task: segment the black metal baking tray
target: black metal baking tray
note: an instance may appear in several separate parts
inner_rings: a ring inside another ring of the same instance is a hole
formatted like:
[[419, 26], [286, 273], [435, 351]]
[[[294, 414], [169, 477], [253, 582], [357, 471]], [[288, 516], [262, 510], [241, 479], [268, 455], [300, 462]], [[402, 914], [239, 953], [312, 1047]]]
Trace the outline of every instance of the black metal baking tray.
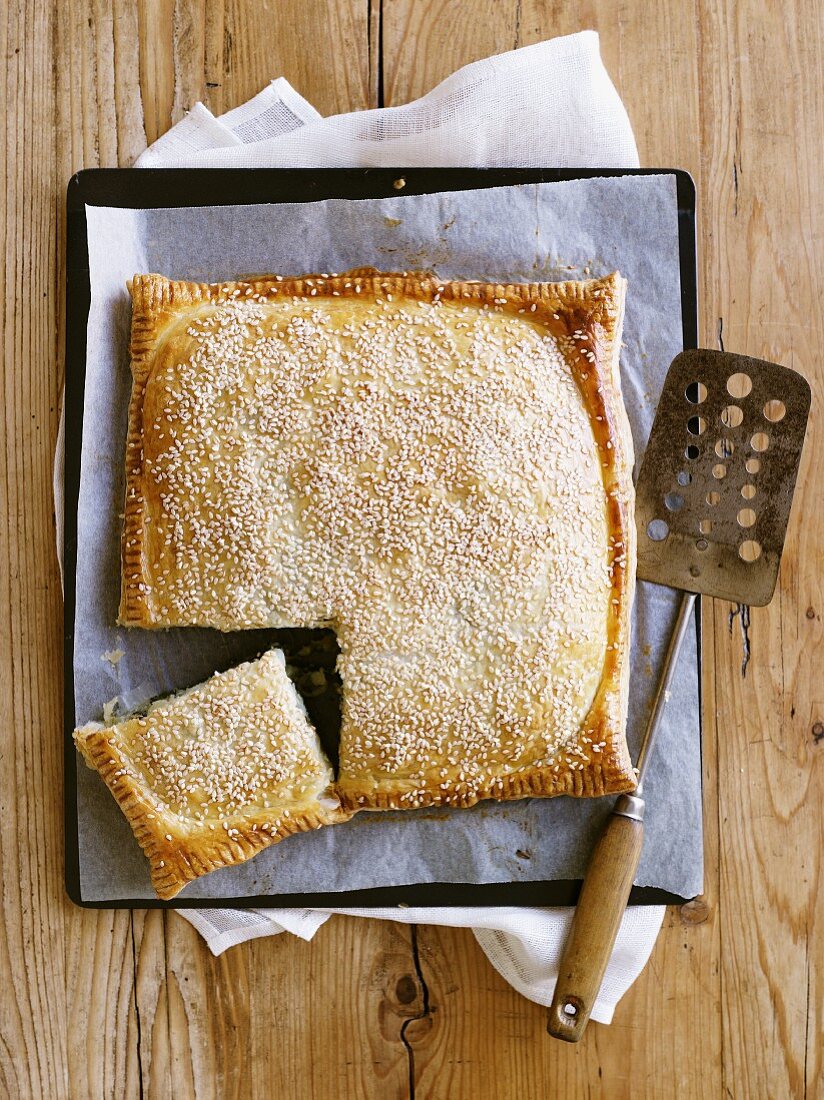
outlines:
[[[75, 724], [74, 676], [73, 667], [78, 501], [86, 364], [86, 335], [90, 298], [86, 205], [144, 209], [155, 208], [315, 201], [330, 198], [358, 199], [421, 194], [613, 176], [667, 174], [676, 178], [678, 210], [683, 339], [684, 349], [697, 347], [697, 268], [695, 222], [695, 186], [688, 172], [671, 169], [616, 169], [338, 168], [327, 169], [90, 169], [73, 175], [67, 188], [66, 389], [64, 580], [65, 880], [68, 894], [76, 904], [89, 908], [330, 907], [405, 906], [574, 905], [581, 882], [576, 880], [478, 884], [430, 883], [341, 892], [245, 896], [236, 898], [119, 899], [115, 901], [84, 901], [80, 886], [77, 802], [77, 754], [71, 737]], [[688, 899], [658, 888], [634, 887], [630, 896], [630, 904], [681, 903]]]

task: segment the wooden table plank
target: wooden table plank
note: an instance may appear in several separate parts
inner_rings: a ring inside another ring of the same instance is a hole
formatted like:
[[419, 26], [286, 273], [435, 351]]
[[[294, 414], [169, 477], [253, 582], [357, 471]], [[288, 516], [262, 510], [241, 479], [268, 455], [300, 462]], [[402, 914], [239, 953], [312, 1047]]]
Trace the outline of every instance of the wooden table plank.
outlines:
[[[824, 954], [821, 920], [824, 759], [814, 730], [824, 711], [821, 684], [822, 535], [821, 432], [819, 396], [824, 377], [821, 352], [824, 323], [820, 292], [824, 227], [819, 157], [823, 129], [821, 9], [811, 0], [773, 11], [751, 0], [736, 6], [705, 0], [699, 4], [702, 39], [702, 150], [709, 195], [704, 220], [706, 328], [729, 349], [776, 360], [801, 371], [814, 386], [813, 416], [776, 597], [770, 607], [743, 613], [718, 603], [714, 616], [720, 825], [724, 839], [720, 861], [724, 1085], [734, 1096], [824, 1095], [822, 994], [820, 985]], [[743, 661], [744, 630], [750, 660]]]
[[64, 1090], [68, 1026], [65, 997], [64, 947], [67, 916], [60, 885], [62, 854], [61, 788], [60, 715], [61, 602], [56, 581], [48, 451], [56, 433], [58, 384], [53, 360], [57, 304], [58, 245], [54, 209], [55, 159], [52, 138], [51, 56], [43, 46], [51, 28], [46, 4], [22, 11], [16, 4], [0, 9], [0, 45], [7, 70], [0, 91], [0, 161], [3, 165], [0, 318], [2, 349], [0, 396], [0, 691], [3, 733], [0, 775], [0, 859], [2, 863], [2, 898], [0, 902], [0, 1091], [8, 1095], [60, 1095]]
[[377, 80], [374, 52], [370, 56], [370, 6], [367, 0], [302, 0], [290, 3], [251, 3], [247, 0], [216, 0], [207, 4], [169, 0], [138, 0], [141, 91], [148, 143], [153, 141], [200, 99], [217, 115], [250, 99], [277, 76], [283, 76], [324, 115], [376, 106]]
[[62, 193], [69, 174], [81, 166], [125, 164], [199, 98], [218, 112], [242, 102], [281, 72], [324, 113], [375, 105], [381, 85], [388, 104], [422, 94], [461, 64], [500, 50], [592, 25], [601, 32], [603, 55], [633, 121], [643, 164], [690, 167], [701, 194], [702, 329], [707, 346], [717, 345], [722, 320], [725, 346], [795, 365], [821, 386], [822, 309], [815, 288], [821, 275], [822, 205], [816, 158], [824, 125], [822, 28], [814, 0], [793, 0], [772, 11], [753, 0], [698, 0], [650, 5], [622, 0], [283, 0], [278, 4], [239, 0], [77, 0], [70, 5], [31, 0], [0, 15], [4, 176], [0, 502], [10, 523], [0, 526], [0, 694], [7, 731], [0, 781], [0, 853], [4, 878], [0, 927], [0, 1092], [13, 1096], [411, 1096], [707, 1096], [818, 1096], [822, 1091], [824, 941], [820, 917], [824, 703], [820, 682], [824, 567], [822, 490], [815, 476], [821, 431], [817, 401], [777, 602], [749, 619], [750, 664], [742, 671], [742, 616], [726, 604], [705, 611], [704, 752], [708, 890], [700, 903], [670, 912], [649, 966], [621, 1004], [611, 1028], [593, 1026], [578, 1050], [545, 1038], [543, 1010], [523, 1000], [492, 970], [468, 931], [332, 919], [309, 945], [286, 936], [249, 943], [214, 960], [192, 928], [175, 914], [83, 912], [71, 906], [62, 893], [60, 599], [52, 545], [50, 474], [62, 371]]
[[380, 1097], [392, 1100], [408, 1096], [409, 1062], [402, 1035], [406, 1021], [419, 1012], [418, 988], [415, 983], [409, 928], [389, 923], [335, 916], [318, 933], [311, 943], [296, 942], [291, 936], [282, 936], [273, 941], [256, 941], [249, 951], [252, 970], [260, 975], [270, 968], [273, 948], [276, 955], [277, 979], [255, 982], [253, 1008], [256, 1019], [273, 1021], [273, 1026], [255, 1028], [252, 1060], [259, 1090], [248, 1095], [271, 1095], [288, 1100], [304, 1100], [308, 1097]]

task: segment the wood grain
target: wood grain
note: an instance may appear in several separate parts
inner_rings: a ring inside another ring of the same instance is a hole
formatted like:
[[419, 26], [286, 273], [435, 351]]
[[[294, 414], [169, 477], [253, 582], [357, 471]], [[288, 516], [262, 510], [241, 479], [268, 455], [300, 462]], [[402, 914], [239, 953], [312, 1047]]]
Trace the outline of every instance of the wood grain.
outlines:
[[0, 161], [3, 165], [0, 318], [2, 357], [0, 368], [0, 609], [0, 692], [3, 734], [0, 774], [0, 859], [2, 866], [0, 929], [0, 1090], [7, 1095], [59, 1095], [66, 1087], [65, 1065], [68, 1040], [64, 957], [67, 917], [60, 884], [62, 856], [60, 711], [61, 604], [54, 560], [52, 510], [49, 498], [49, 451], [57, 428], [58, 377], [54, 367], [58, 265], [54, 193], [56, 169], [52, 132], [51, 58], [45, 46], [51, 31], [46, 4], [22, 10], [16, 5], [0, 9], [0, 45], [7, 70], [0, 89]]
[[[548, 1032], [555, 1038], [570, 1042], [581, 1042], [600, 990], [635, 879], [643, 845], [644, 829], [642, 821], [614, 812], [607, 819], [592, 850], [569, 933], [559, 962], [558, 977], [548, 1016]], [[644, 806], [639, 798], [638, 804], [626, 808], [631, 814]]]
[[813, 730], [822, 713], [820, 613], [824, 602], [821, 544], [824, 515], [820, 469], [823, 320], [818, 284], [822, 275], [822, 196], [816, 143], [822, 134], [822, 24], [818, 5], [804, 1], [776, 13], [750, 2], [733, 7], [705, 1], [699, 5], [705, 109], [702, 118], [703, 170], [712, 199], [703, 222], [705, 265], [705, 332], [715, 331], [727, 348], [774, 359], [803, 372], [813, 385], [814, 411], [776, 598], [767, 608], [752, 610], [748, 629], [749, 663], [742, 663], [742, 629], [747, 619], [721, 603], [714, 610], [715, 668], [717, 723], [720, 821], [721, 971], [724, 1087], [735, 1095], [770, 1096], [822, 1095], [824, 1088], [822, 974], [824, 947], [821, 923], [824, 760]]
[[[670, 0], [652, 5], [636, 0], [75, 0], [62, 5], [32, 0], [0, 8], [0, 44], [7, 71], [0, 89], [0, 151], [3, 165], [0, 432], [0, 682], [4, 729], [0, 775], [0, 984], [0, 1094], [12, 1097], [478, 1097], [824, 1097], [824, 942], [822, 892], [824, 524], [820, 463], [824, 320], [820, 296], [824, 210], [818, 163], [824, 116], [823, 29], [815, 0], [768, 6], [753, 0]], [[62, 888], [61, 600], [53, 544], [51, 465], [63, 371], [63, 193], [69, 174], [83, 166], [126, 164], [199, 99], [218, 112], [236, 106], [281, 73], [323, 113], [409, 101], [460, 66], [485, 55], [584, 27], [599, 29], [605, 61], [633, 120], [642, 164], [686, 166], [696, 178], [700, 196], [701, 320], [704, 343], [775, 359], [803, 371], [814, 384], [813, 420], [777, 600], [750, 615], [724, 604], [704, 607], [704, 745], [706, 890], [701, 900], [669, 913], [648, 968], [621, 1003], [610, 1028], [593, 1025], [577, 1049], [545, 1037], [545, 1010], [524, 1000], [493, 971], [469, 932], [333, 918], [310, 944], [285, 936], [251, 942], [214, 959], [191, 927], [176, 914], [79, 911], [66, 902]]]

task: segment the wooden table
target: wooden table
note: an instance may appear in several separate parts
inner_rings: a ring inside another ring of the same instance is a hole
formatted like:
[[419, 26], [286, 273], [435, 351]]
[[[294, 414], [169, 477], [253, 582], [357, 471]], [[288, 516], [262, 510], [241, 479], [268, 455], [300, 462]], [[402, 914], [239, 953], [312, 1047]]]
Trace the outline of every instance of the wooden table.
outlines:
[[[0, 1094], [15, 1098], [103, 1097], [434, 1098], [700, 1097], [775, 1098], [824, 1096], [824, 902], [822, 869], [824, 780], [824, 505], [820, 389], [824, 373], [824, 196], [820, 179], [824, 108], [822, 22], [817, 0], [657, 0], [139, 0], [10, 1], [0, 32], [6, 66], [0, 114], [4, 173], [0, 497], [9, 524], [0, 524], [0, 625], [2, 919], [0, 929]], [[199, 99], [218, 113], [245, 100], [282, 73], [324, 113], [404, 103], [470, 60], [587, 26], [600, 30], [603, 55], [633, 120], [643, 165], [686, 167], [695, 176], [700, 200], [701, 341], [790, 364], [814, 382], [813, 420], [777, 597], [768, 609], [705, 606], [704, 763], [707, 871], [704, 897], [669, 913], [649, 966], [617, 1010], [612, 1027], [593, 1026], [577, 1049], [548, 1039], [543, 1009], [522, 999], [492, 970], [468, 931], [332, 919], [309, 944], [287, 936], [248, 943], [214, 960], [192, 928], [174, 913], [84, 912], [62, 894], [61, 596], [54, 550], [51, 473], [63, 372], [63, 187], [79, 167], [125, 165]]]

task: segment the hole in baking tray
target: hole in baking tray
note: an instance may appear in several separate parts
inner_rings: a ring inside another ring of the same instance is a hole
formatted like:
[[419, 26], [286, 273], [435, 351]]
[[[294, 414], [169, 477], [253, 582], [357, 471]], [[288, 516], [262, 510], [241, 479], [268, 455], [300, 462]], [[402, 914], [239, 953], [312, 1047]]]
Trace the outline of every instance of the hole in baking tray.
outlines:
[[647, 535], [652, 541], [659, 542], [664, 541], [667, 537], [669, 533], [669, 528], [667, 523], [661, 519], [654, 519], [647, 525]]
[[728, 405], [722, 411], [720, 416], [722, 423], [725, 427], [734, 428], [739, 427], [743, 420], [743, 413], [740, 407], [733, 405]]
[[783, 419], [786, 413], [786, 407], [783, 402], [777, 399], [771, 399], [765, 405], [763, 411], [765, 418], [769, 421], [775, 423]]
[[763, 452], [768, 448], [769, 442], [769, 437], [767, 433], [763, 432], [757, 432], [751, 437], [750, 444], [752, 449], [758, 452]]
[[684, 499], [679, 493], [671, 492], [665, 495], [664, 500], [665, 505], [669, 511], [677, 511], [683, 507]]
[[751, 483], [745, 483], [740, 490], [742, 498], [749, 500], [753, 498], [756, 494], [756, 486]]
[[700, 448], [693, 444], [689, 444], [685, 450], [685, 457], [690, 460], [696, 460], [700, 455]]
[[677, 473], [676, 478], [677, 483], [681, 486], [687, 486], [692, 481], [691, 475], [686, 471], [682, 470]]
[[706, 498], [707, 503], [711, 506], [715, 506], [719, 504], [721, 498], [719, 492], [715, 491], [711, 491], [707, 493]]
[[748, 539], [743, 541], [738, 548], [739, 557], [746, 562], [754, 562], [760, 557], [762, 550], [761, 546], [757, 541]]
[[703, 433], [706, 429], [706, 422], [704, 418], [699, 416], [692, 416], [687, 423], [687, 428], [690, 434], [697, 436]]
[[699, 404], [705, 402], [707, 395], [707, 388], [703, 383], [695, 381], [688, 384], [685, 391], [685, 395], [688, 401], [693, 404]]
[[699, 531], [703, 534], [709, 534], [712, 529], [712, 521], [709, 519], [702, 519], [699, 523]]
[[713, 467], [712, 472], [714, 479], [721, 480], [727, 475], [727, 468], [723, 463], [718, 463]]
[[754, 475], [758, 473], [760, 469], [760, 459], [753, 457], [746, 459], [745, 468], [749, 474]]
[[750, 508], [742, 508], [737, 515], [737, 520], [740, 526], [747, 528], [752, 527], [756, 521], [756, 514], [754, 510]]
[[696, 548], [700, 551], [706, 551], [708, 547], [708, 540], [701, 538], [696, 541]]
[[720, 438], [715, 445], [715, 453], [721, 458], [728, 459], [734, 454], [734, 446], [731, 440], [724, 438]]
[[738, 372], [730, 376], [727, 381], [727, 389], [730, 395], [734, 398], [739, 399], [747, 397], [752, 389], [752, 382], [750, 378], [747, 374]]

